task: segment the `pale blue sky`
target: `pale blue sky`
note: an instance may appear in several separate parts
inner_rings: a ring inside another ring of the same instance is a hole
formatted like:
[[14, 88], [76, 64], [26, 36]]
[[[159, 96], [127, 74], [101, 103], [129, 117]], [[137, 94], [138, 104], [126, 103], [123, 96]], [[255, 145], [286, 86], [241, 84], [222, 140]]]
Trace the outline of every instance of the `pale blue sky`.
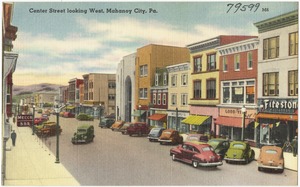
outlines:
[[[14, 2], [13, 25], [18, 27], [17, 38], [14, 44], [14, 51], [18, 52], [19, 56], [14, 77], [14, 85], [24, 85], [47, 82], [67, 85], [69, 80], [76, 77], [81, 79], [83, 74], [90, 73], [116, 73], [116, 68], [122, 57], [135, 52], [137, 48], [153, 43], [158, 44], [179, 46], [183, 47], [189, 44], [221, 35], [231, 34], [250, 35], [258, 35], [257, 30], [253, 23], [263, 20], [298, 9], [298, 1], [290, 2], [267, 1], [261, 2], [256, 12], [248, 10], [244, 12], [239, 11], [235, 14], [233, 8], [227, 13], [229, 6], [227, 1], [217, 2], [178, 2], [92, 2], [88, 3], [72, 2]], [[87, 10], [87, 13], [50, 13], [50, 8], [62, 10], [75, 9]], [[121, 13], [106, 13], [108, 8], [127, 10], [132, 10], [131, 14]], [[105, 13], [90, 13], [89, 8], [102, 9]], [[30, 13], [30, 9], [38, 10], [43, 9], [48, 13]], [[147, 11], [147, 13], [134, 13], [134, 9]], [[149, 13], [150, 8], [155, 9], [158, 13]], [[243, 5], [255, 4], [259, 2], [246, 3], [242, 1]]]

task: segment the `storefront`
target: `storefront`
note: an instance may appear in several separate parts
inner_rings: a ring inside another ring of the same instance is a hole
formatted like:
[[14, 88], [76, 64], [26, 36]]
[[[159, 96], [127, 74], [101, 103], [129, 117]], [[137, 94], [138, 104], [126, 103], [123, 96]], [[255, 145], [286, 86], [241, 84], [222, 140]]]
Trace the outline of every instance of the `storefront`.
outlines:
[[[174, 111], [169, 111], [167, 112], [168, 116], [168, 128], [177, 130], [181, 133], [189, 133], [190, 127], [190, 125], [183, 123], [182, 124], [182, 119], [183, 120], [189, 116], [189, 111], [182, 111], [176, 110]], [[177, 122], [176, 120], [177, 117]]]
[[[242, 119], [243, 121], [241, 107], [237, 108], [233, 107], [221, 107], [223, 108], [219, 108], [219, 117], [217, 118], [215, 122], [219, 127], [219, 137], [224, 137], [228, 138], [232, 140], [241, 140], [242, 138]], [[245, 106], [245, 124], [244, 135], [244, 139], [250, 142], [255, 142], [256, 132], [255, 134], [254, 123], [256, 112], [256, 108], [255, 110], [253, 105], [251, 109], [250, 106]]]
[[282, 147], [285, 142], [287, 141], [291, 142], [297, 135], [298, 131], [298, 103], [297, 99], [273, 99], [270, 98], [266, 99], [258, 99], [258, 103], [260, 107], [259, 112], [256, 116], [256, 125], [255, 123], [256, 128], [259, 133], [258, 142], [260, 147], [264, 145], [270, 144], [280, 146]]
[[190, 115], [185, 119], [181, 121], [181, 122], [190, 126], [190, 131], [201, 134], [210, 134], [211, 132], [211, 126], [212, 120], [211, 116], [197, 115]]
[[147, 118], [151, 120], [150, 123], [153, 126], [158, 127], [162, 127], [166, 128], [167, 124], [166, 126], [167, 120], [167, 114], [161, 113], [157, 113], [153, 114]]

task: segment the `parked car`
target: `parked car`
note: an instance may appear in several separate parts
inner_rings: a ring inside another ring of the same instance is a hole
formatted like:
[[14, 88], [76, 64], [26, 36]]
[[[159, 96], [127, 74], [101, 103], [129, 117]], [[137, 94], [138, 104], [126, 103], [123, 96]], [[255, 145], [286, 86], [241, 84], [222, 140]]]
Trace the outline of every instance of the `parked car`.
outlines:
[[112, 123], [111, 130], [114, 131], [120, 131], [121, 127], [123, 126], [125, 122], [121, 120], [117, 121], [115, 121], [113, 125]]
[[249, 163], [250, 161], [254, 160], [255, 156], [254, 150], [251, 149], [249, 144], [245, 142], [239, 141], [233, 141], [232, 143], [231, 141], [229, 148], [225, 154], [224, 161], [225, 159], [226, 163], [232, 162], [232, 161]]
[[150, 130], [149, 127], [149, 125], [144, 122], [134, 122], [134, 123], [130, 125], [127, 129], [127, 133], [130, 137], [131, 136], [135, 134], [139, 136], [142, 136], [144, 134], [148, 134]]
[[120, 128], [120, 132], [124, 135], [125, 134], [127, 134], [127, 128], [134, 123], [129, 122], [125, 122], [123, 126]]
[[101, 118], [99, 123], [99, 127], [104, 128], [110, 128], [112, 125], [113, 124], [115, 123], [115, 119], [111, 118]]
[[188, 135], [185, 140], [185, 142], [190, 142], [198, 144], [202, 144], [207, 142], [208, 140], [208, 136], [203, 134], [188, 134]]
[[94, 133], [94, 126], [90, 125], [82, 125], [78, 127], [77, 128], [77, 132], [75, 132], [73, 138], [72, 136], [71, 142], [74, 144], [81, 143], [85, 143], [92, 142], [95, 136]]
[[[52, 136], [56, 135], [57, 127], [55, 122], [46, 122], [48, 123], [44, 123], [42, 127], [43, 128], [38, 129], [36, 133], [39, 136]], [[60, 126], [59, 129], [59, 135], [62, 131], [61, 127]]]
[[165, 129], [167, 130], [164, 130], [158, 140], [160, 143], [161, 144], [168, 143], [175, 144], [179, 144], [183, 143], [183, 138], [179, 133], [177, 130], [169, 129]]
[[154, 127], [156, 128], [152, 128], [150, 132], [151, 133], [149, 133], [147, 138], [148, 138], [150, 142], [154, 141], [158, 141], [158, 140], [162, 133], [165, 129], [161, 127]]
[[220, 166], [223, 164], [220, 156], [218, 155], [214, 152], [212, 147], [208, 144], [195, 144], [190, 142], [186, 142], [170, 150], [170, 156], [172, 156], [172, 161], [179, 160], [185, 162], [189, 164], [193, 164], [191, 165], [196, 168], [199, 166], [215, 167]]
[[38, 109], [37, 112], [37, 113], [41, 113], [40, 114], [44, 111], [42, 109]]
[[210, 139], [207, 143], [213, 147], [215, 152], [219, 155], [220, 155], [222, 159], [224, 158], [225, 154], [226, 153], [228, 149], [230, 144], [229, 140], [224, 139], [220, 138], [215, 138], [217, 139]]
[[63, 117], [68, 118], [75, 118], [75, 114], [70, 112], [64, 112]]
[[47, 117], [49, 116], [45, 117], [41, 116], [43, 117], [34, 118], [34, 125], [39, 125], [43, 123], [44, 122], [48, 121], [49, 118]]
[[263, 169], [267, 169], [278, 170], [281, 174], [284, 170], [284, 162], [283, 151], [281, 147], [275, 146], [263, 146], [260, 150], [260, 154], [257, 160], [258, 170], [258, 171], [262, 171]]

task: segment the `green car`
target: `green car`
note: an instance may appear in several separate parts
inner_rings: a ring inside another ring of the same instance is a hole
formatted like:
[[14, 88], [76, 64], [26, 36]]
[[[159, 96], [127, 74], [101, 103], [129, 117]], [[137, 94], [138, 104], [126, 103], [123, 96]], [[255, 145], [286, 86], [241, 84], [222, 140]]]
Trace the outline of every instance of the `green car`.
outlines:
[[228, 149], [230, 144], [229, 140], [224, 139], [220, 138], [216, 138], [214, 139], [210, 139], [207, 143], [211, 146], [212, 146], [215, 152], [216, 153], [221, 156], [222, 159], [224, 159], [225, 153], [226, 153]]
[[250, 148], [250, 146], [248, 143], [240, 141], [233, 141], [232, 143], [231, 141], [229, 148], [226, 153], [224, 159], [227, 162], [225, 163], [234, 162], [243, 162], [248, 163], [253, 160], [254, 160], [255, 156], [254, 150]]
[[85, 143], [92, 142], [95, 136], [94, 133], [94, 127], [91, 125], [82, 125], [77, 128], [77, 131], [72, 138], [71, 142], [74, 144], [81, 143]]

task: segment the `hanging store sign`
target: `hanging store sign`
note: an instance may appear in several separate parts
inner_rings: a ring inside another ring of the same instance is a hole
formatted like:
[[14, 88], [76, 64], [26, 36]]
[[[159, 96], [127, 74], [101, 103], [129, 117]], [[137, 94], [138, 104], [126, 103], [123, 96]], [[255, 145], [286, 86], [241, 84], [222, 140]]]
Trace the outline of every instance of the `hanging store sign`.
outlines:
[[294, 114], [295, 112], [298, 108], [298, 100], [296, 99], [278, 99], [269, 98], [265, 99], [258, 99], [258, 104], [260, 112], [273, 113], [290, 114]]
[[17, 126], [20, 127], [24, 127], [31, 126], [33, 122], [33, 116], [31, 115], [17, 115]]
[[[241, 108], [220, 108], [219, 113], [220, 116], [231, 117], [242, 117], [242, 115]], [[257, 111], [254, 109], [247, 109], [246, 112], [245, 117], [248, 118], [252, 118], [254, 119], [256, 115]]]

